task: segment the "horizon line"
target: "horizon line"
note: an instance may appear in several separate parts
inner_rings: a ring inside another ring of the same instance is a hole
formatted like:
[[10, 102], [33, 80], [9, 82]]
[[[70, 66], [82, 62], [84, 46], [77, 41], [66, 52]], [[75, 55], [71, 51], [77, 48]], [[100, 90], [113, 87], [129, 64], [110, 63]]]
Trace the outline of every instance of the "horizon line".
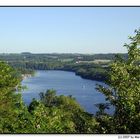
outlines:
[[0, 53], [1, 54], [77, 54], [86, 55], [90, 55], [103, 54], [127, 54], [127, 51], [126, 53], [124, 52], [125, 53], [120, 52], [116, 52], [114, 53], [115, 52], [101, 53], [76, 53], [78, 52], [73, 53], [69, 53], [61, 52], [63, 53], [55, 52], [49, 53], [45, 53], [37, 52], [39, 53], [29, 52], [5, 52], [7, 53], [4, 52], [2, 53]]

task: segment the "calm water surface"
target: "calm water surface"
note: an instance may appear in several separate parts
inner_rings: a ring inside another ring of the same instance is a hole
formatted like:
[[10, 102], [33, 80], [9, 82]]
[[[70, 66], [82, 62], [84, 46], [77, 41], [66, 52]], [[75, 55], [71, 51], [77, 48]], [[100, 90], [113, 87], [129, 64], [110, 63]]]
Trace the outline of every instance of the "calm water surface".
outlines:
[[39, 99], [39, 94], [40, 92], [44, 92], [48, 89], [53, 89], [57, 91], [57, 95], [64, 95], [66, 96], [71, 95], [76, 98], [76, 99], [83, 108], [87, 111], [91, 113], [95, 113], [97, 111], [97, 107], [96, 109], [95, 104], [105, 102], [105, 100], [104, 96], [100, 93], [95, 90], [96, 84], [103, 84], [103, 83], [95, 81], [84, 79], [79, 76], [75, 75], [75, 73], [74, 72], [70, 72], [54, 70], [49, 70], [47, 71], [37, 71], [35, 77], [28, 78], [23, 80], [22, 83], [23, 86], [27, 86], [28, 89], [23, 91], [22, 93], [24, 102], [28, 105], [32, 100], [34, 98]]

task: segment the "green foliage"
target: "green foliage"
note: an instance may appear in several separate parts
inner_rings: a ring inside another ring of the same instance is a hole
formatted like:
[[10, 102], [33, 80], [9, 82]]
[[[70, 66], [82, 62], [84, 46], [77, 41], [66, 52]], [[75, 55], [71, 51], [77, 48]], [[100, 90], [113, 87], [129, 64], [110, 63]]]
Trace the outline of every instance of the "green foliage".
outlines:
[[41, 99], [40, 101], [33, 100], [29, 107], [29, 111], [32, 115], [32, 117], [34, 121], [34, 126], [36, 123], [36, 131], [32, 132], [35, 133], [97, 133], [95, 128], [99, 125], [98, 124], [93, 116], [85, 112], [75, 100], [75, 99], [70, 96], [67, 97], [62, 95], [60, 96], [56, 96], [56, 92], [53, 90], [49, 90], [45, 92], [47, 93], [40, 93]]
[[3, 62], [0, 62], [0, 114], [6, 114], [3, 112], [7, 112], [7, 111], [11, 109], [9, 108], [13, 105], [12, 104], [16, 99], [14, 98], [13, 91], [15, 91], [15, 87], [17, 87], [18, 89], [19, 83], [20, 82], [16, 76], [16, 72], [13, 69]]
[[[139, 66], [140, 58], [140, 49], [138, 45], [139, 45], [140, 40], [140, 31], [139, 29], [136, 33], [135, 37], [131, 37], [131, 43], [128, 45], [125, 44], [128, 50], [128, 59], [126, 60], [120, 59], [118, 56], [115, 61], [115, 62], [111, 64], [111, 70], [109, 79], [107, 82], [108, 87], [104, 87], [100, 85], [96, 88], [106, 96], [106, 100], [110, 102], [113, 107], [115, 108], [115, 112], [112, 118], [114, 125], [114, 132], [117, 133], [136, 133], [140, 132], [140, 128], [135, 124], [139, 123], [138, 121], [140, 109], [140, 64]], [[133, 127], [136, 126], [135, 128]]]
[[53, 107], [51, 106], [55, 105], [57, 100], [55, 99], [57, 99], [56, 94], [54, 90], [48, 90], [48, 92], [47, 90], [45, 94], [41, 92], [40, 95], [41, 102], [46, 106], [49, 107]]
[[20, 119], [19, 120], [19, 115], [23, 113], [24, 109], [25, 111], [26, 109], [23, 104], [21, 98], [20, 94], [15, 94], [16, 89], [19, 89], [20, 87], [20, 80], [18, 76], [16, 71], [4, 62], [0, 62], [0, 97], [0, 133], [13, 133], [17, 132], [15, 130], [18, 128]]
[[5, 94], [10, 91], [13, 91], [15, 87], [16, 86], [20, 85], [19, 84], [19, 80], [18, 77], [16, 73], [16, 71], [12, 70], [14, 69], [10, 67], [10, 66], [3, 62], [0, 62], [0, 94], [3, 93], [3, 90]]

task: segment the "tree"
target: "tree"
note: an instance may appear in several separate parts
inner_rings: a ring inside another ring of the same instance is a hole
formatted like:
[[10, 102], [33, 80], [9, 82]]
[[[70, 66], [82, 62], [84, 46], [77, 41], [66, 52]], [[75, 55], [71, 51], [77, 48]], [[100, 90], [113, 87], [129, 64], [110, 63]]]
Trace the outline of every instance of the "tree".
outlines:
[[114, 115], [110, 118], [113, 120], [114, 128], [114, 133], [139, 133], [140, 131], [140, 124], [138, 120], [139, 118], [140, 120], [140, 50], [139, 46], [140, 42], [140, 30], [136, 30], [135, 33], [136, 33], [134, 37], [130, 37], [128, 38], [132, 41], [131, 42], [130, 44], [125, 44], [125, 48], [126, 46], [128, 51], [128, 56], [127, 60], [122, 59], [121, 57], [117, 57], [114, 62], [110, 65], [111, 70], [108, 81], [105, 83], [108, 85], [107, 87], [100, 85], [96, 88], [106, 96], [106, 100], [110, 103], [110, 105], [114, 107], [115, 109]]
[[15, 90], [20, 91], [21, 87], [20, 83], [21, 79], [21, 78], [16, 70], [11, 67], [7, 64], [3, 62], [0, 62], [0, 102], [0, 133], [29, 133], [33, 131], [34, 131], [34, 127], [33, 127], [31, 115], [28, 111], [27, 107], [25, 106], [19, 93], [14, 93], [17, 91]]
[[16, 96], [12, 93], [14, 92], [16, 87], [18, 88], [19, 84], [19, 80], [16, 75], [16, 72], [9, 66], [5, 63], [4, 62], [0, 62], [0, 112], [1, 118], [4, 113], [6, 117], [6, 112], [10, 111], [10, 109], [13, 105], [13, 101], [14, 103], [18, 97], [17, 96], [15, 97]]
[[95, 118], [91, 115], [83, 110], [73, 97], [61, 95], [62, 96], [56, 96], [56, 92], [53, 90], [48, 90], [44, 93], [42, 93], [40, 94], [41, 100], [39, 101], [37, 101], [34, 99], [29, 106], [29, 111], [32, 115], [33, 124], [33, 128], [37, 128], [31, 133], [97, 133], [96, 129], [98, 125]]

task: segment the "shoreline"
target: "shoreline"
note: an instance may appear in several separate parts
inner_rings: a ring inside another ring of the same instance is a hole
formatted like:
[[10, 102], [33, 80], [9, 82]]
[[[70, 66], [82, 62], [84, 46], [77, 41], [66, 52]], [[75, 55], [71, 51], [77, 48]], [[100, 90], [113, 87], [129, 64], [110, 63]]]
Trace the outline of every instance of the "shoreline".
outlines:
[[68, 72], [72, 72], [76, 75], [79, 76], [84, 79], [95, 81], [99, 82], [103, 82], [104, 84], [105, 80], [105, 79], [92, 78], [91, 76], [91, 78], [87, 76], [87, 77], [84, 76], [76, 73], [75, 71], [71, 70], [55, 69], [53, 69], [41, 70], [37, 69], [39, 70], [34, 70], [34, 73], [32, 74], [22, 74], [22, 80], [24, 80], [28, 78], [34, 77], [36, 72], [39, 71], [49, 71], [47, 70], [54, 71], [56, 70]]

